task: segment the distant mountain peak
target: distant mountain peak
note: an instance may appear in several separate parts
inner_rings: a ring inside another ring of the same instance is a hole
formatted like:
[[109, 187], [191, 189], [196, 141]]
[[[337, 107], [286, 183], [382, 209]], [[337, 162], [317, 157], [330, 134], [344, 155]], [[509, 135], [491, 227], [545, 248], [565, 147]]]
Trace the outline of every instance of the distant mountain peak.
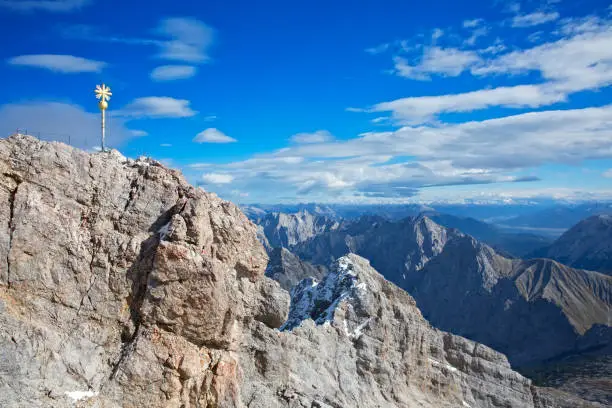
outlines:
[[598, 271], [612, 276], [612, 215], [606, 214], [599, 214], [587, 218], [579, 222], [567, 231], [548, 247], [538, 251], [532, 255], [551, 258], [568, 265], [577, 268]]

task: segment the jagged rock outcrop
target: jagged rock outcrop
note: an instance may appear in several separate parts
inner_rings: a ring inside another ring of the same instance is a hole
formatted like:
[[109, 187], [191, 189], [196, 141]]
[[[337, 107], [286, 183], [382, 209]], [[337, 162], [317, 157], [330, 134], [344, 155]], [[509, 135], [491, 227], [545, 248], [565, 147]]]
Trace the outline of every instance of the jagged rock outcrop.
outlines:
[[319, 280], [326, 274], [327, 270], [324, 266], [315, 266], [303, 261], [284, 247], [279, 247], [269, 251], [269, 260], [265, 275], [277, 281], [283, 289], [290, 291], [292, 287], [307, 278], [312, 278]]
[[[311, 333], [313, 322], [334, 335], [341, 334], [337, 342], [341, 344], [348, 339], [353, 342], [353, 350], [337, 359], [347, 359], [350, 367], [355, 365], [363, 382], [359, 389], [369, 388], [368, 383], [377, 383], [384, 391], [381, 405], [370, 404], [372, 394], [359, 394], [359, 399], [329, 406], [353, 407], [370, 406], [400, 406], [417, 407], [430, 405], [428, 395], [432, 386], [450, 402], [438, 402], [436, 407], [478, 407], [482, 406], [527, 407], [597, 407], [602, 406], [552, 389], [540, 389], [529, 385], [530, 381], [512, 371], [505, 356], [483, 345], [433, 328], [424, 320], [411, 296], [386, 280], [370, 266], [368, 261], [353, 253], [338, 259], [321, 282], [311, 279], [306, 279], [293, 288], [289, 318], [281, 330], [301, 333], [304, 329]], [[347, 378], [342, 384], [350, 390], [353, 385]], [[460, 393], [453, 393], [454, 389], [462, 389]], [[317, 361], [319, 356], [311, 356]]]
[[313, 264], [327, 265], [347, 253], [355, 253], [371, 261], [372, 265], [388, 279], [401, 286], [410, 276], [414, 272], [423, 268], [427, 262], [441, 253], [448, 242], [466, 236], [457, 230], [444, 228], [425, 216], [409, 217], [397, 222], [389, 221], [381, 217], [367, 216], [340, 229], [321, 234], [294, 247], [292, 252]]
[[234, 205], [187, 184], [180, 174], [152, 160], [128, 160], [116, 152], [89, 154], [61, 144], [40, 142], [32, 137], [15, 136], [0, 142], [0, 407], [205, 407], [209, 408], [352, 407], [525, 407], [552, 408], [554, 403], [536, 403], [541, 391], [510, 368], [504, 356], [480, 344], [433, 329], [422, 317], [411, 297], [373, 271], [365, 260], [351, 255], [345, 269], [334, 273], [355, 275], [346, 288], [350, 293], [331, 305], [315, 302], [310, 316], [321, 306], [332, 312], [331, 322], [319, 326], [307, 319], [289, 330], [279, 331], [289, 312], [289, 294], [263, 273], [268, 257], [256, 237], [256, 228]]
[[[495, 250], [456, 230], [442, 227], [424, 215], [395, 222], [379, 220], [362, 222], [345, 229], [325, 233], [294, 247], [295, 254], [314, 264], [327, 264], [345, 252], [354, 252], [370, 260], [373, 266], [387, 278], [409, 292], [416, 300], [425, 317], [437, 327], [484, 343], [507, 354], [512, 362], [519, 365], [538, 362], [569, 352], [575, 352], [594, 347], [603, 347], [612, 342], [612, 279], [602, 274], [569, 268], [556, 262], [542, 259], [527, 261], [507, 258], [498, 254]], [[596, 330], [601, 335], [589, 336], [589, 330]]]
[[0, 341], [0, 407], [63, 407], [91, 397], [92, 402], [104, 407], [243, 406], [240, 390], [239, 339], [251, 320], [266, 327], [279, 327], [285, 319], [289, 301], [287, 293], [271, 280], [262, 279], [268, 258], [256, 238], [254, 225], [233, 205], [189, 185], [179, 173], [150, 160], [129, 161], [116, 152], [91, 155], [61, 144], [42, 143], [31, 137], [18, 136], [0, 141]]
[[544, 257], [554, 259], [569, 266], [576, 268], [598, 271], [612, 276], [612, 215], [595, 215], [580, 222], [567, 231], [551, 245], [533, 253], [532, 256]]
[[339, 226], [338, 222], [330, 218], [320, 215], [313, 214], [307, 211], [303, 210], [296, 213], [291, 214], [275, 212], [267, 214], [256, 222], [261, 226], [267, 243], [271, 248], [280, 247], [291, 248], [297, 244], [324, 232], [334, 230]]

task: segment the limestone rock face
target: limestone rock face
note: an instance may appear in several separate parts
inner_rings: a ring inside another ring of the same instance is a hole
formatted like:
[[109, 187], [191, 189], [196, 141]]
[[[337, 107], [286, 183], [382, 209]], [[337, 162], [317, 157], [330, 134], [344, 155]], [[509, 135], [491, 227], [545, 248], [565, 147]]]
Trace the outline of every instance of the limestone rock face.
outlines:
[[[450, 407], [554, 407], [534, 400], [538, 393], [528, 380], [511, 370], [504, 356], [482, 345], [433, 329], [423, 318], [411, 297], [376, 273], [365, 260], [352, 255], [327, 278], [332, 295], [320, 294], [301, 316], [291, 309], [296, 323], [288, 330], [289, 294], [264, 274], [268, 258], [256, 235], [256, 228], [234, 205], [189, 185], [179, 173], [151, 160], [128, 160], [116, 152], [89, 154], [58, 143], [43, 143], [31, 137], [16, 136], [0, 141], [0, 407], [177, 407], [235, 408], [316, 407]], [[320, 325], [311, 320], [323, 306], [328, 312]], [[347, 278], [342, 291], [334, 283], [334, 276]]]
[[160, 407], [199, 406], [240, 406], [238, 346], [243, 328], [252, 319], [267, 328], [281, 326], [287, 315], [289, 296], [275, 283], [263, 277], [268, 257], [256, 238], [254, 225], [233, 205], [189, 185], [179, 173], [150, 160], [128, 161], [117, 152], [90, 154], [59, 144], [42, 143], [33, 138], [20, 136], [0, 140], [0, 407], [62, 407], [90, 397], [104, 406]]
[[256, 346], [259, 350], [267, 349], [260, 364], [262, 380], [281, 374], [283, 383], [280, 394], [287, 404], [271, 405], [272, 395], [265, 396], [259, 388], [256, 406], [328, 407], [534, 407], [531, 382], [512, 370], [505, 356], [487, 347], [457, 336], [434, 329], [424, 320], [414, 301], [406, 292], [387, 281], [369, 265], [368, 261], [356, 255], [351, 254], [339, 259], [320, 283], [308, 278], [293, 288], [291, 308], [287, 322], [276, 335], [270, 333], [257, 339]]
[[326, 274], [326, 268], [322, 266], [314, 266], [301, 260], [295, 255], [285, 248], [281, 247], [277, 247], [269, 252], [270, 259], [265, 274], [279, 283], [282, 288], [288, 291], [294, 286], [304, 279], [309, 278], [313, 278], [319, 280]]
[[256, 222], [261, 226], [262, 239], [272, 248], [281, 247], [290, 248], [297, 244], [305, 241], [312, 237], [327, 231], [331, 231], [337, 229], [339, 225], [337, 221], [322, 215], [313, 214], [305, 210], [290, 214], [275, 212], [267, 214]]

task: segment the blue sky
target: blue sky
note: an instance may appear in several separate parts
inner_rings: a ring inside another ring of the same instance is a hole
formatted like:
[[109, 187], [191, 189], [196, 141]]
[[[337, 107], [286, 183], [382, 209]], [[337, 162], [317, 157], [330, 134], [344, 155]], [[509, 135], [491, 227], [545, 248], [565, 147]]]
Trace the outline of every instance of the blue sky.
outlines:
[[0, 0], [0, 32], [5, 40], [0, 51], [3, 100], [0, 109], [0, 135], [5, 137], [19, 128], [47, 139], [67, 141], [89, 150], [99, 146], [99, 115], [92, 89], [103, 81], [112, 88], [108, 143], [130, 158], [146, 154], [182, 170], [190, 181], [233, 201], [252, 202], [508, 202], [554, 198], [563, 200], [612, 199], [612, 9], [608, 1], [537, 0], [517, 2], [498, 1], [360, 2], [212, 1], [136, 2], [88, 0]]

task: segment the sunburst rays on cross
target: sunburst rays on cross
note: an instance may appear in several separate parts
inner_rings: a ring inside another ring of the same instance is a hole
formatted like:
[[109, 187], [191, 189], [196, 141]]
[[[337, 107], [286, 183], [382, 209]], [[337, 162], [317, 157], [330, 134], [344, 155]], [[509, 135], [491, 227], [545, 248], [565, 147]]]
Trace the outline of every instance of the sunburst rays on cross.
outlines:
[[95, 91], [97, 99], [98, 99], [105, 102], [109, 100], [112, 95], [110, 88], [108, 87], [104, 84], [100, 85], [97, 85]]

